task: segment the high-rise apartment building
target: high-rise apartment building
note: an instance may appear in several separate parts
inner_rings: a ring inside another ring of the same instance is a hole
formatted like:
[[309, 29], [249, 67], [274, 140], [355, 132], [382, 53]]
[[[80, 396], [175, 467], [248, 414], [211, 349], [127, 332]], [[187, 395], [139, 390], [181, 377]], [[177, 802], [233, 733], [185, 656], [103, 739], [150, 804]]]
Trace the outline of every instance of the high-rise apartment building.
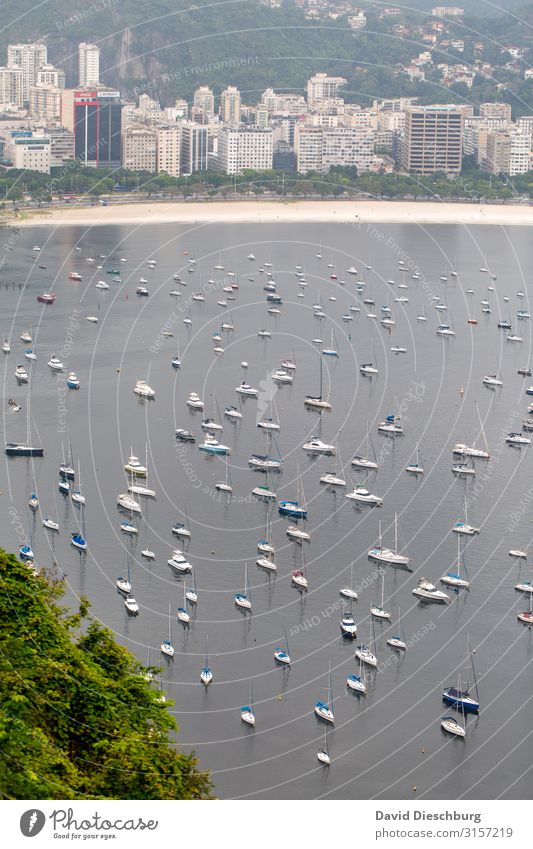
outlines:
[[13, 106], [22, 107], [24, 103], [24, 95], [23, 72], [21, 68], [15, 67], [0, 67], [0, 106], [15, 105]]
[[150, 173], [155, 173], [157, 166], [157, 134], [155, 130], [151, 128], [143, 126], [129, 126], [122, 132], [122, 168], [133, 171], [144, 171]]
[[346, 84], [347, 80], [341, 77], [331, 77], [324, 73], [318, 73], [309, 79], [307, 85], [307, 97], [309, 106], [312, 107], [324, 99], [337, 98], [340, 87]]
[[181, 130], [181, 124], [177, 124], [168, 126], [161, 126], [157, 128], [157, 172], [160, 173], [164, 172], [170, 176], [176, 177], [180, 176]]
[[463, 114], [448, 107], [429, 106], [427, 107], [410, 107], [406, 109], [405, 132], [402, 149], [402, 165], [406, 170], [422, 174], [441, 172], [448, 174], [457, 174], [461, 172], [462, 158], [462, 136]]
[[229, 86], [221, 92], [220, 101], [220, 116], [222, 121], [227, 124], [234, 125], [240, 124], [241, 119], [241, 97], [240, 92], [235, 86]]
[[321, 173], [328, 173], [331, 168], [337, 166], [355, 166], [360, 173], [371, 170], [374, 158], [374, 131], [367, 127], [315, 127], [300, 125], [295, 129], [295, 146], [297, 157], [297, 170], [303, 173], [314, 171]]
[[97, 45], [89, 43], [83, 42], [79, 44], [78, 52], [79, 72], [79, 87], [91, 87], [99, 85], [100, 81], [100, 51]]
[[65, 72], [61, 69], [56, 68], [51, 65], [44, 65], [38, 70], [37, 74], [36, 85], [50, 85], [60, 89], [65, 89]]
[[7, 54], [7, 65], [12, 68], [14, 67], [21, 68], [23, 73], [23, 99], [25, 103], [29, 100], [29, 96], [30, 88], [36, 84], [38, 70], [43, 66], [47, 65], [47, 49], [46, 45], [39, 43], [30, 43], [24, 44], [8, 45]]
[[530, 162], [532, 139], [530, 134], [513, 131], [508, 132], [502, 131], [488, 132], [486, 156], [481, 166], [487, 173], [498, 174], [502, 173], [512, 176], [527, 173], [530, 169]]
[[32, 117], [38, 120], [52, 123], [61, 119], [61, 102], [62, 90], [52, 85], [39, 85], [30, 88], [29, 107], [29, 112]]
[[211, 119], [214, 115], [214, 95], [211, 89], [207, 86], [201, 86], [195, 90], [193, 98], [193, 108], [206, 119]]
[[272, 168], [273, 154], [273, 134], [271, 128], [262, 128], [254, 126], [248, 127], [237, 127], [227, 126], [220, 129], [218, 136], [217, 160], [216, 165], [217, 169], [227, 174], [240, 174], [244, 169], [261, 170], [268, 170]]

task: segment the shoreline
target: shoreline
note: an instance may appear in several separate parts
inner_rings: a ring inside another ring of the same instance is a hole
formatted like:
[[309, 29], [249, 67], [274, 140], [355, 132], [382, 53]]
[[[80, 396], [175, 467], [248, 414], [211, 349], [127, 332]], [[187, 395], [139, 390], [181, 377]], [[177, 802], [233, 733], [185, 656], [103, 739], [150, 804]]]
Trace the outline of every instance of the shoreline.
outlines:
[[352, 225], [361, 223], [498, 225], [503, 226], [533, 226], [533, 206], [518, 205], [463, 203], [361, 200], [353, 201], [244, 201], [174, 202], [101, 205], [89, 208], [65, 208], [41, 211], [33, 210], [22, 213], [26, 217], [1, 220], [4, 227], [76, 226], [103, 226], [178, 223], [191, 224], [236, 223], [331, 223], [338, 222]]

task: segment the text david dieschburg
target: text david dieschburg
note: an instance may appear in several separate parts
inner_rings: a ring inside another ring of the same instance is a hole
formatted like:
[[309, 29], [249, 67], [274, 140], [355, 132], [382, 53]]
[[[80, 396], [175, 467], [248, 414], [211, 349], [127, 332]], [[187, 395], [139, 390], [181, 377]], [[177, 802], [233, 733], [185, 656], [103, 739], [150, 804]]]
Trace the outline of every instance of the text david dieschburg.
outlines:
[[444, 820], [459, 821], [469, 821], [478, 824], [481, 822], [481, 813], [476, 813], [453, 811], [445, 810], [447, 811], [433, 813], [420, 810], [416, 810], [398, 811], [393, 813], [377, 810], [375, 814], [377, 821], [440, 821]]

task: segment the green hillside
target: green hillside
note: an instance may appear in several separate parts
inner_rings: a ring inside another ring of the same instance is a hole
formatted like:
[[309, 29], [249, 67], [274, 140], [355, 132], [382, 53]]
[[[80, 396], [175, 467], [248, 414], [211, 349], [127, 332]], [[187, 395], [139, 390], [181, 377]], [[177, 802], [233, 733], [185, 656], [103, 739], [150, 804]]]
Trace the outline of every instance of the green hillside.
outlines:
[[146, 679], [145, 672], [126, 649], [116, 643], [111, 632], [87, 617], [86, 603], [78, 615], [70, 615], [57, 605], [62, 588], [34, 575], [24, 564], [0, 550], [0, 793], [3, 798], [30, 799], [189, 799], [210, 797], [211, 785], [207, 774], [199, 772], [194, 756], [180, 753], [169, 740], [176, 725], [165, 704], [158, 700], [159, 693]]

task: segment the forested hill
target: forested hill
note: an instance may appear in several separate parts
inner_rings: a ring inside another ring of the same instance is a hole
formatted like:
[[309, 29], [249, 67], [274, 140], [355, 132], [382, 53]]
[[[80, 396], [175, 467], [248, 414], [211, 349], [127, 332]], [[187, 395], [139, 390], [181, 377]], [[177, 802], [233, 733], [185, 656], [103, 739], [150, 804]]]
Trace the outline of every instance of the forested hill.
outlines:
[[24, 799], [187, 799], [210, 797], [211, 785], [207, 774], [199, 772], [195, 756], [180, 753], [168, 739], [176, 726], [157, 688], [147, 680], [146, 672], [126, 649], [116, 643], [111, 632], [87, 617], [86, 604], [82, 604], [81, 615], [70, 615], [58, 605], [62, 587], [36, 575], [14, 557], [0, 550], [0, 797]]
[[[46, 38], [51, 62], [67, 71], [67, 85], [77, 85], [77, 45], [82, 40], [98, 42], [102, 52], [101, 65], [103, 82], [119, 87], [128, 100], [145, 91], [169, 106], [177, 96], [190, 99], [195, 88], [203, 84], [212, 86], [216, 94], [229, 83], [239, 86], [245, 103], [254, 104], [265, 87], [304, 92], [307, 77], [320, 70], [341, 75], [349, 80], [343, 95], [349, 101], [369, 105], [376, 96], [417, 95], [425, 102], [464, 96], [478, 102], [495, 92], [495, 80], [476, 79], [472, 92], [443, 90], [438, 81], [438, 71], [424, 83], [395, 72], [426, 48], [419, 29], [432, 20], [426, 9], [417, 11], [415, 2], [403, 5], [400, 17], [378, 18], [385, 3], [367, 3], [367, 27], [359, 32], [350, 31], [346, 19], [312, 21], [290, 0], [286, 0], [280, 9], [270, 9], [255, 0], [200, 0], [193, 4], [185, 0], [100, 0], [89, 6], [86, 0], [51, 0], [37, 5], [31, 0], [2, 0], [3, 24], [0, 35], [0, 58], [8, 41]], [[464, 55], [431, 47], [434, 62], [473, 62], [472, 43], [479, 38], [485, 42], [483, 59], [497, 66], [511, 58], [502, 54], [502, 46], [519, 42], [529, 49], [523, 62], [530, 60], [533, 31], [533, 3], [506, 13], [498, 13], [498, 3], [466, 3], [465, 22], [450, 22], [451, 35], [466, 39]], [[502, 80], [523, 99], [525, 91], [520, 79], [503, 71]], [[398, 37], [392, 29], [398, 23], [406, 23], [409, 35]], [[513, 0], [501, 0], [509, 8]]]

